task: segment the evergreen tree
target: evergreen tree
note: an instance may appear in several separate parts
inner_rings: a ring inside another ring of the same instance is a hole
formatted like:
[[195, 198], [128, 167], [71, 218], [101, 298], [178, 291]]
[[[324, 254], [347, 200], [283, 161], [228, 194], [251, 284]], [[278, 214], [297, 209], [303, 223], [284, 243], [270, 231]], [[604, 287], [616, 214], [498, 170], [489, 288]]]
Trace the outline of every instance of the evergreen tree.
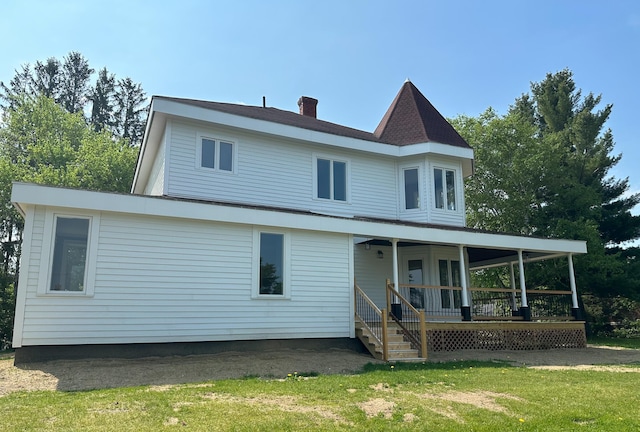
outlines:
[[32, 92], [36, 94], [40, 94], [58, 101], [60, 100], [60, 94], [62, 79], [63, 79], [60, 61], [52, 57], [50, 58], [44, 63], [37, 61], [34, 67], [34, 74], [32, 88]]
[[[476, 151], [476, 173], [467, 182], [467, 205], [469, 224], [476, 227], [552, 237], [586, 240], [589, 253], [576, 257], [575, 262], [580, 291], [602, 297], [621, 295], [640, 299], [640, 276], [637, 266], [630, 266], [627, 258], [616, 246], [640, 237], [640, 218], [629, 211], [640, 202], [640, 194], [627, 194], [629, 187], [628, 179], [615, 179], [608, 174], [622, 156], [612, 154], [614, 147], [612, 132], [603, 128], [611, 112], [611, 104], [598, 109], [602, 98], [591, 93], [585, 96], [576, 88], [571, 72], [565, 70], [554, 74], [548, 74], [543, 82], [532, 84], [531, 93], [518, 98], [505, 116], [499, 116], [490, 110], [478, 118], [461, 117], [453, 121]], [[527, 267], [527, 278], [533, 285], [562, 288], [568, 286], [566, 267], [553, 262], [542, 262]], [[624, 284], [614, 282], [624, 280]]]
[[88, 99], [89, 93], [89, 80], [94, 70], [90, 68], [87, 60], [78, 52], [71, 52], [64, 58], [63, 69], [64, 78], [62, 84], [60, 101], [62, 105], [68, 112], [73, 113], [81, 112]]
[[146, 108], [145, 104], [146, 98], [145, 94], [140, 84], [134, 83], [129, 77], [118, 80], [115, 96], [116, 103], [115, 116], [115, 129], [117, 134], [125, 139], [129, 139], [132, 145], [137, 145], [141, 143], [144, 132], [144, 127], [146, 116]]
[[98, 73], [98, 77], [96, 83], [91, 92], [90, 99], [92, 103], [92, 107], [90, 123], [96, 132], [105, 129], [112, 131], [115, 124], [114, 108], [115, 88], [115, 75], [109, 73], [105, 66]]
[[0, 82], [0, 98], [3, 102], [0, 106], [6, 109], [12, 109], [17, 107], [21, 100], [22, 100], [26, 97], [33, 95], [32, 90], [32, 85], [33, 79], [30, 65], [28, 63], [21, 65], [20, 70], [16, 70], [14, 76], [7, 86], [4, 82]]

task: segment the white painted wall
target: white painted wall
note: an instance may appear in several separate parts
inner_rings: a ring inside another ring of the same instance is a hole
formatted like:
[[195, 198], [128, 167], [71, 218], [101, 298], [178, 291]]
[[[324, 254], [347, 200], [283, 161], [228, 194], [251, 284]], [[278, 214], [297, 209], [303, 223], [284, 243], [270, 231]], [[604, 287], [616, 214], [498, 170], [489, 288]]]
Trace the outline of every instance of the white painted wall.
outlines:
[[[422, 208], [417, 212], [406, 212], [401, 210], [401, 197], [403, 193], [398, 158], [299, 142], [220, 127], [214, 127], [210, 124], [173, 120], [167, 130], [171, 158], [165, 171], [165, 192], [171, 196], [232, 202], [279, 207], [346, 216], [363, 216], [388, 219], [399, 219], [417, 222], [431, 222], [452, 225], [464, 225], [464, 206], [463, 202], [461, 164], [453, 159], [445, 160], [448, 166], [453, 166], [458, 173], [460, 211], [454, 214], [434, 211], [431, 161], [422, 156], [401, 159], [401, 164], [421, 164]], [[350, 202], [342, 202], [314, 199], [313, 154], [329, 157], [348, 159], [350, 163]], [[200, 168], [197, 163], [197, 141], [199, 134], [234, 142], [237, 146], [236, 173], [219, 172]]]
[[17, 346], [44, 345], [172, 342], [297, 338], [348, 337], [352, 335], [352, 297], [351, 235], [291, 230], [291, 298], [287, 300], [251, 299], [252, 264], [253, 226], [161, 217], [139, 216], [106, 212], [101, 212], [94, 296], [90, 297], [76, 296], [37, 295], [39, 267], [50, 263], [41, 261], [45, 207], [38, 207], [34, 214], [32, 227], [25, 237], [29, 239], [28, 257], [23, 256], [24, 266], [21, 281], [21, 319]]

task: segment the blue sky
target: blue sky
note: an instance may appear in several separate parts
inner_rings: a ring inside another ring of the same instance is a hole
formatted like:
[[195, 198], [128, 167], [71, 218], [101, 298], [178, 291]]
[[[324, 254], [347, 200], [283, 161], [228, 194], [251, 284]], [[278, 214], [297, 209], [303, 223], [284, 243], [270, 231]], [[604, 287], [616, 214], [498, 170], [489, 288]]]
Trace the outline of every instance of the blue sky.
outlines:
[[0, 8], [0, 81], [9, 81], [20, 64], [80, 51], [95, 69], [105, 66], [119, 77], [130, 76], [135, 82], [141, 82], [148, 95], [161, 95], [260, 105], [265, 95], [268, 105], [297, 112], [298, 96], [305, 95], [318, 98], [318, 118], [372, 132], [406, 78], [410, 78], [442, 114], [450, 118], [460, 114], [476, 116], [490, 106], [503, 114], [516, 97], [529, 90], [530, 82], [543, 80], [546, 73], [569, 68], [582, 92], [602, 94], [603, 102], [613, 104], [613, 112], [608, 123], [616, 141], [616, 151], [624, 156], [613, 173], [616, 177], [629, 177], [633, 191], [640, 191], [640, 144], [636, 128], [640, 122], [640, 2], [633, 0], [599, 1], [586, 0], [456, 1], [332, 1], [217, 1], [199, 0], [161, 1], [54, 1], [4, 0]]

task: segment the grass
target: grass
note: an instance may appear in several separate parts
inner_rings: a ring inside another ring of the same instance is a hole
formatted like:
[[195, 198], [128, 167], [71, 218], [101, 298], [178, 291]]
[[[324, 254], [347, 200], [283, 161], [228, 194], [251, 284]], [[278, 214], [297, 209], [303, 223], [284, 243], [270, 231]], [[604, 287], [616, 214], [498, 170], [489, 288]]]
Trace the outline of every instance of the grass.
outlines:
[[625, 338], [603, 337], [592, 337], [587, 340], [589, 344], [604, 346], [612, 346], [628, 348], [636, 349], [640, 349], [640, 338]]
[[630, 365], [632, 372], [568, 370], [549, 370], [513, 367], [501, 363], [477, 362], [453, 362], [438, 364], [368, 365], [360, 375], [307, 376], [293, 371], [290, 376], [269, 380], [252, 378], [160, 387], [139, 387], [77, 392], [19, 392], [0, 398], [0, 426], [3, 430], [40, 431], [76, 430], [91, 431], [202, 430], [267, 431], [344, 430], [366, 431], [407, 430], [451, 431], [564, 431], [568, 430], [601, 431], [636, 431], [640, 429], [639, 393], [640, 365]]

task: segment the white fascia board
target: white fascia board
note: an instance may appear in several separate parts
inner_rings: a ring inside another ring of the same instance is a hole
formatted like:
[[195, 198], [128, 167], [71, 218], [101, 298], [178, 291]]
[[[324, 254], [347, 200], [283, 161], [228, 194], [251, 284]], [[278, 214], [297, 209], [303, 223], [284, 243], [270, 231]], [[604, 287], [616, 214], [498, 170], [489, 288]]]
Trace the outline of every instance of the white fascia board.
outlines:
[[468, 159], [473, 159], [473, 149], [432, 142], [400, 146], [387, 144], [330, 134], [278, 123], [230, 114], [214, 110], [162, 99], [155, 99], [152, 108], [165, 114], [229, 126], [246, 130], [315, 143], [389, 156], [402, 157], [431, 153]]
[[180, 218], [229, 223], [257, 225], [314, 231], [350, 234], [363, 237], [398, 239], [412, 241], [488, 248], [516, 250], [520, 249], [534, 252], [555, 253], [587, 253], [586, 242], [582, 241], [557, 239], [543, 239], [497, 234], [464, 231], [388, 223], [381, 221], [368, 221], [264, 209], [245, 208], [218, 204], [133, 195], [126, 195], [49, 187], [23, 183], [13, 183], [12, 200], [15, 206], [36, 205], [153, 216]]
[[153, 166], [154, 159], [161, 140], [163, 136], [164, 129], [166, 122], [166, 116], [156, 110], [155, 106], [158, 101], [156, 99], [152, 99], [143, 141], [140, 147], [131, 189], [131, 193], [141, 193], [144, 189]]

